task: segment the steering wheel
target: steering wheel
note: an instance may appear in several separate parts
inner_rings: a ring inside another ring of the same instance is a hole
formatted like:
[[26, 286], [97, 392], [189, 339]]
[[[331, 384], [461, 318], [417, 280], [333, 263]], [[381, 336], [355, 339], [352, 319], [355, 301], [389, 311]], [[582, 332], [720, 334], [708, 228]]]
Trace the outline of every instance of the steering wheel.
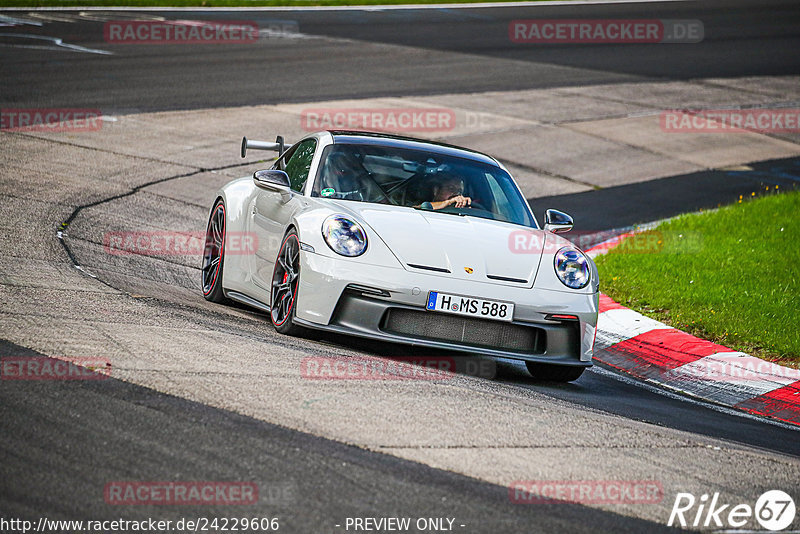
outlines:
[[486, 209], [479, 203], [472, 202], [471, 206], [460, 208], [449, 206], [436, 211], [442, 212], [476, 216], [496, 220], [496, 214]]
[[470, 205], [465, 207], [477, 209], [485, 211], [489, 211], [482, 204], [478, 202], [472, 201]]

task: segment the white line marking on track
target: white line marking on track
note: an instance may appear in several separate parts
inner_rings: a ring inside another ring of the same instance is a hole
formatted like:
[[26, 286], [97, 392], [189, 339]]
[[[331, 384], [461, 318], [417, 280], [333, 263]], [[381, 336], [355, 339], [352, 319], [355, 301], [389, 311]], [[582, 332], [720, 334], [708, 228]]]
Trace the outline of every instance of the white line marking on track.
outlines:
[[3, 10], [14, 11], [30, 10], [43, 11], [71, 11], [78, 10], [87, 11], [91, 10], [104, 11], [190, 11], [203, 12], [238, 11], [380, 11], [403, 10], [470, 9], [497, 8], [543, 7], [550, 6], [590, 5], [604, 5], [694, 2], [694, 0], [559, 0], [555, 1], [485, 2], [450, 4], [417, 4], [381, 5], [325, 6], [268, 6], [208, 8], [198, 7], [117, 7], [103, 6], [47, 7], [3, 8]]
[[60, 50], [66, 49], [73, 51], [106, 55], [113, 55], [113, 52], [97, 49], [93, 49], [66, 43], [60, 38], [48, 36], [26, 34], [6, 33], [0, 33], [0, 38], [5, 37], [9, 37], [52, 42], [52, 45], [32, 45], [5, 43], [0, 42], [0, 47], [24, 48], [31, 49]]
[[0, 15], [0, 26], [8, 26], [27, 25], [31, 25], [41, 27], [43, 23], [35, 21], [2, 15]]
[[47, 22], [71, 23], [76, 22], [78, 15], [75, 14], [65, 13], [31, 12], [27, 12], [26, 16]]
[[104, 22], [125, 20], [140, 21], [146, 20], [151, 21], [163, 21], [166, 19], [160, 16], [143, 14], [129, 15], [118, 12], [92, 11], [84, 11], [79, 12], [78, 17], [82, 20]]

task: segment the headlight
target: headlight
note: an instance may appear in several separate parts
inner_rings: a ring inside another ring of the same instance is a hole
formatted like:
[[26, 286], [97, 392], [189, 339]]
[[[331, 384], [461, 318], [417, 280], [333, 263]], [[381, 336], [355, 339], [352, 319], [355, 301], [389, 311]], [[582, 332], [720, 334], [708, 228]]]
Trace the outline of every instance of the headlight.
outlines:
[[325, 240], [329, 247], [335, 252], [341, 255], [352, 257], [361, 255], [367, 249], [367, 238], [365, 233], [359, 224], [342, 215], [331, 215], [324, 222], [322, 226], [322, 233]]
[[590, 267], [587, 258], [579, 251], [573, 248], [566, 247], [559, 250], [554, 258], [554, 265], [555, 271], [558, 277], [563, 284], [573, 289], [580, 289], [586, 286], [590, 280]]

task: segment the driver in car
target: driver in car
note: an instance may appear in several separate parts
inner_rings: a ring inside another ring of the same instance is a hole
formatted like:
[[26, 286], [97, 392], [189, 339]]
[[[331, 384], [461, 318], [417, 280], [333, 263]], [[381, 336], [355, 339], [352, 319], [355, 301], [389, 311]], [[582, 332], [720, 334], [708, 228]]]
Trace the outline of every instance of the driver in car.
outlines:
[[439, 179], [438, 183], [433, 186], [433, 200], [427, 202], [423, 202], [419, 207], [423, 209], [437, 210], [452, 206], [452, 207], [461, 208], [471, 206], [472, 202], [471, 198], [464, 195], [464, 184], [462, 179], [452, 175], [446, 175]]

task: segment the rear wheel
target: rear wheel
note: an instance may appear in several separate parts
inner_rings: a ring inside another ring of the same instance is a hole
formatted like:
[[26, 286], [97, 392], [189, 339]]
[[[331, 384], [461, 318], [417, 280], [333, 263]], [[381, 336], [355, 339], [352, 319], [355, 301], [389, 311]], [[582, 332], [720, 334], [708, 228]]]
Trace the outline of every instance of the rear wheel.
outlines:
[[555, 382], [571, 382], [577, 380], [583, 373], [586, 367], [570, 366], [563, 366], [526, 361], [526, 366], [530, 374], [537, 380]]
[[204, 297], [209, 301], [217, 303], [222, 303], [227, 301], [224, 295], [222, 287], [222, 280], [225, 238], [225, 209], [224, 202], [220, 199], [215, 205], [210, 217], [206, 234], [203, 260], [201, 270], [202, 288]]
[[280, 333], [288, 335], [300, 335], [304, 329], [293, 324], [293, 319], [295, 315], [297, 294], [300, 274], [300, 252], [299, 239], [296, 231], [291, 230], [284, 239], [276, 259], [272, 280], [271, 299], [271, 309], [270, 316], [275, 329]]

